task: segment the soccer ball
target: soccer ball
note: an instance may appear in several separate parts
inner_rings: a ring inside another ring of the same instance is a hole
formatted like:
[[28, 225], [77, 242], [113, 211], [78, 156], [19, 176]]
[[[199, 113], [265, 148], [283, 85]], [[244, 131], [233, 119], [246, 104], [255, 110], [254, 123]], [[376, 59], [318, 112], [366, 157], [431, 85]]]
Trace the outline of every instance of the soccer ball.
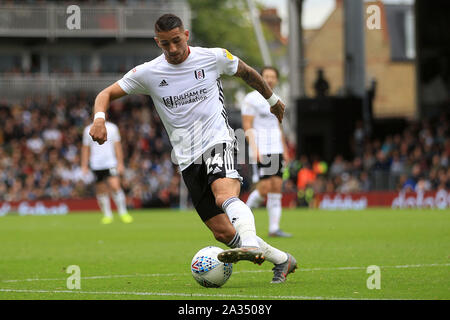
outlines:
[[209, 246], [202, 249], [195, 254], [192, 260], [191, 265], [191, 271], [194, 278], [200, 285], [208, 288], [215, 287], [215, 288], [220, 287], [225, 284], [230, 277], [232, 273], [232, 263], [223, 263], [217, 259], [217, 255], [224, 250], [214, 246]]

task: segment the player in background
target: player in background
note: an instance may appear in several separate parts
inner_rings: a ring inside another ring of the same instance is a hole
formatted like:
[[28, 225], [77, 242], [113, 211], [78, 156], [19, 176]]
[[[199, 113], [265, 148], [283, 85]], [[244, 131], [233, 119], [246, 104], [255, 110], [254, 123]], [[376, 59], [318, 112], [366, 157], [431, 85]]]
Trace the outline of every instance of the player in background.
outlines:
[[118, 127], [114, 124], [110, 122], [105, 122], [108, 133], [108, 141], [101, 145], [94, 141], [89, 134], [91, 124], [84, 129], [81, 154], [81, 165], [83, 174], [87, 174], [90, 167], [94, 174], [96, 179], [96, 197], [100, 208], [103, 214], [102, 223], [109, 224], [113, 222], [113, 216], [110, 202], [109, 191], [112, 190], [111, 194], [121, 219], [125, 223], [130, 223], [134, 220], [128, 212], [126, 206], [126, 197], [120, 183], [120, 175], [124, 173], [124, 162], [120, 134]]
[[[284, 161], [288, 161], [288, 152], [286, 143], [282, 128], [277, 119], [270, 111], [270, 107], [267, 100], [256, 90], [249, 93], [245, 96], [241, 110], [242, 116], [242, 125], [245, 132], [249, 145], [250, 155], [257, 164], [253, 167], [255, 180], [257, 180], [255, 189], [251, 193], [246, 203], [251, 208], [256, 208], [260, 206], [267, 196], [266, 208], [268, 212], [269, 222], [269, 236], [274, 237], [291, 237], [291, 234], [285, 232], [280, 229], [280, 222], [282, 214], [282, 172]], [[277, 69], [273, 67], [267, 66], [260, 71], [263, 78], [272, 90], [277, 86], [279, 78], [279, 73]]]
[[266, 259], [274, 264], [272, 283], [280, 283], [285, 281], [288, 274], [295, 271], [297, 264], [293, 256], [271, 246], [257, 236], [253, 212], [239, 197], [242, 179], [236, 167], [236, 138], [233, 131], [229, 125], [220, 78], [222, 74], [238, 76], [268, 99], [271, 111], [282, 122], [285, 105], [273, 92], [257, 72], [225, 49], [193, 47], [188, 45], [189, 31], [185, 29], [180, 18], [172, 14], [164, 14], [155, 23], [155, 41], [164, 54], [132, 69], [123, 78], [100, 92], [95, 99], [93, 123], [89, 133], [93, 140], [102, 144], [110, 138], [105, 123], [105, 114], [111, 101], [129, 94], [141, 94], [150, 95], [167, 132], [173, 148], [173, 159], [179, 166], [185, 183], [193, 200], [194, 206], [201, 219], [212, 232], [216, 239], [231, 248], [220, 253], [217, 258], [224, 263], [234, 263], [244, 259], [260, 264]]

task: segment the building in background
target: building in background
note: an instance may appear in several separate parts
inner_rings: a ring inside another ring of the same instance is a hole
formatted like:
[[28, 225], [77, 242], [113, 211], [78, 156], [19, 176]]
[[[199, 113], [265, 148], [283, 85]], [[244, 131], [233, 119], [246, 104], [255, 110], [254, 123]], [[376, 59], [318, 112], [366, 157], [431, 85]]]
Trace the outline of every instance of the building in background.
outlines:
[[73, 3], [55, 2], [0, 2], [0, 98], [10, 101], [22, 99], [24, 91], [30, 94], [55, 95], [76, 90], [91, 91], [98, 91], [114, 82], [134, 66], [153, 59], [161, 53], [154, 40], [154, 23], [158, 17], [165, 13], [172, 12], [180, 16], [189, 29], [191, 22], [190, 8], [186, 0], [161, 1], [140, 2], [132, 1], [121, 1], [97, 4], [81, 2], [77, 3], [79, 10], [79, 25], [76, 24], [76, 9], [70, 8]]
[[[376, 89], [373, 104], [373, 115], [374, 119], [389, 118], [413, 118], [417, 115], [416, 90], [415, 48], [414, 41], [414, 10], [413, 5], [405, 4], [387, 5], [380, 1], [364, 2], [365, 8], [371, 5], [379, 5], [381, 16], [381, 28], [372, 30], [365, 28], [366, 74], [366, 88], [370, 88], [376, 80]], [[317, 69], [322, 69], [329, 86], [328, 95], [343, 95], [345, 67], [344, 46], [344, 9], [342, 0], [337, 0], [335, 8], [328, 18], [319, 29], [311, 30], [304, 30], [305, 66], [305, 91], [307, 96], [314, 97], [315, 93], [314, 85], [317, 79]]]

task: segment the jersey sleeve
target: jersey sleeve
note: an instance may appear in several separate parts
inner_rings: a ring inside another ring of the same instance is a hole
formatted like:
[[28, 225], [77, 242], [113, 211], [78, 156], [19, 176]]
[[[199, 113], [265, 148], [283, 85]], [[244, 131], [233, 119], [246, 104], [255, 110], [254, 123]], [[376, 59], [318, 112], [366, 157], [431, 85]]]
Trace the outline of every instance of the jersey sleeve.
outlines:
[[251, 94], [247, 94], [244, 99], [241, 108], [241, 115], [256, 116], [256, 113], [257, 114], [255, 106], [251, 98]]
[[89, 134], [89, 127], [86, 127], [83, 132], [83, 136], [82, 141], [83, 146], [90, 146], [90, 143], [92, 139]]
[[220, 48], [215, 48], [211, 50], [213, 50], [216, 56], [217, 67], [219, 75], [223, 74], [230, 75], [234, 75], [237, 71], [239, 60], [239, 58], [231, 54], [228, 50]]
[[144, 73], [144, 65], [139, 65], [134, 68], [124, 75], [123, 78], [118, 81], [119, 86], [128, 94], [148, 94], [148, 90], [145, 85], [143, 77]]
[[114, 126], [111, 126], [111, 135], [110, 137], [108, 132], [108, 138], [111, 139], [112, 142], [120, 142], [121, 140], [120, 133], [118, 127], [116, 125], [112, 125]]

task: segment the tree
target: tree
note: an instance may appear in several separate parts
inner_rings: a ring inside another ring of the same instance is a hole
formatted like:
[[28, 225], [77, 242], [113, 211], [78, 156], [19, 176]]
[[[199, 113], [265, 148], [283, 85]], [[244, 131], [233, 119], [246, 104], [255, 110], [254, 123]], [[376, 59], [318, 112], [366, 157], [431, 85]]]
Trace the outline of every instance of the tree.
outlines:
[[220, 47], [228, 49], [231, 53], [241, 58], [250, 65], [256, 68], [261, 68], [263, 63], [245, 1], [241, 0], [189, 0], [192, 12], [192, 44], [207, 47]]

